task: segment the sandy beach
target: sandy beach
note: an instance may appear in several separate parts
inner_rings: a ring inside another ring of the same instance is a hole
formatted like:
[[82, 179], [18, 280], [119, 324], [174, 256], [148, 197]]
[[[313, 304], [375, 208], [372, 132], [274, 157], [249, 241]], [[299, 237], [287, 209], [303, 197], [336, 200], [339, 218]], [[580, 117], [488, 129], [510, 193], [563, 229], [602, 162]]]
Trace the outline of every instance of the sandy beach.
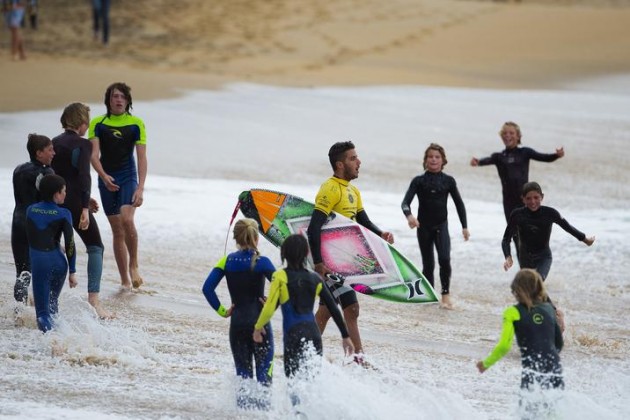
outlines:
[[148, 100], [175, 96], [182, 89], [212, 89], [228, 82], [251, 82], [286, 86], [359, 85], [421, 85], [520, 89], [555, 88], [571, 80], [630, 73], [630, 2], [626, 0], [524, 0], [519, 2], [459, 0], [335, 0], [313, 1], [279, 0], [260, 2], [225, 0], [181, 0], [175, 8], [172, 2], [159, 0], [111, 1], [111, 42], [106, 48], [92, 37], [90, 2], [59, 1], [43, 2], [39, 14], [39, 31], [24, 28], [28, 60], [12, 62], [7, 29], [0, 35], [0, 112], [59, 108], [71, 101], [100, 102], [103, 88], [112, 80], [124, 80], [133, 87], [136, 99]]

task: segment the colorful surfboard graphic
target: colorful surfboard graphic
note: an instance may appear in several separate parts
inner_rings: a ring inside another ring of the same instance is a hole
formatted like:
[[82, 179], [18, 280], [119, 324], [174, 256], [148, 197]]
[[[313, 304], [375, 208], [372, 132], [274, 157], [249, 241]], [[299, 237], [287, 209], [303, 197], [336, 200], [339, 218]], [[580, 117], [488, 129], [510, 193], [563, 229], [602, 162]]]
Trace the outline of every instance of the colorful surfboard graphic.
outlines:
[[[377, 235], [355, 222], [336, 213], [332, 213], [322, 228], [322, 258], [329, 268], [345, 277], [345, 283], [360, 293], [395, 302], [432, 303], [439, 301], [435, 291], [422, 274], [420, 270], [401, 253]], [[258, 220], [262, 236], [279, 248], [287, 236], [296, 233], [306, 235], [314, 205], [298, 197], [284, 193], [260, 189], [253, 189], [240, 193], [239, 198], [240, 209], [244, 216]], [[309, 254], [309, 263], [312, 267], [312, 260]]]

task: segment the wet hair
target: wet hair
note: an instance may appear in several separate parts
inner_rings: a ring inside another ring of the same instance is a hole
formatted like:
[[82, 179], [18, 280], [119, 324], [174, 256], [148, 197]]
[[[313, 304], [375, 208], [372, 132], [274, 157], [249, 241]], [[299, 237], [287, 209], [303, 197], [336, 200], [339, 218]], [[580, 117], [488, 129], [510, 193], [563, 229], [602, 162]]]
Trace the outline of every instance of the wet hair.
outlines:
[[55, 174], [50, 174], [43, 177], [39, 183], [39, 187], [40, 195], [43, 201], [53, 201], [53, 198], [56, 193], [61, 192], [66, 183], [63, 177]]
[[548, 296], [541, 275], [536, 271], [532, 269], [521, 269], [516, 275], [511, 284], [511, 291], [518, 302], [530, 309], [537, 304], [548, 301]]
[[527, 182], [527, 183], [523, 185], [522, 192], [522, 197], [525, 197], [529, 192], [533, 191], [538, 192], [543, 197], [543, 193], [540, 185], [536, 182]]
[[51, 139], [43, 135], [41, 135], [34, 133], [28, 134], [27, 146], [27, 150], [29, 154], [31, 160], [35, 160], [37, 156], [37, 151], [41, 151], [43, 150], [52, 144]]
[[239, 249], [244, 250], [250, 249], [258, 252], [257, 247], [257, 243], [259, 235], [258, 230], [258, 224], [255, 219], [248, 218], [244, 218], [238, 220], [235, 224], [233, 231], [235, 240]]
[[423, 167], [425, 170], [427, 166], [426, 164], [428, 157], [429, 152], [432, 150], [438, 151], [440, 154], [442, 158], [442, 169], [448, 162], [446, 156], [445, 151], [443, 147], [436, 143], [431, 143], [427, 148], [425, 151], [423, 161]]
[[309, 250], [308, 242], [304, 236], [297, 234], [292, 234], [285, 239], [281, 247], [281, 259], [284, 264], [285, 260], [286, 260], [288, 268], [298, 270], [304, 268]]
[[504, 123], [499, 133], [502, 139], [503, 139], [504, 134], [507, 127], [511, 127], [514, 128], [517, 134], [518, 140], [518, 144], [521, 144], [521, 136], [522, 138], [521, 130], [518, 124], [514, 122], [510, 121]]
[[84, 123], [89, 124], [90, 114], [90, 107], [82, 103], [74, 102], [65, 107], [60, 119], [61, 124], [64, 129], [72, 129], [76, 130]]
[[330, 163], [333, 170], [336, 170], [336, 162], [344, 160], [346, 151], [356, 149], [352, 141], [347, 141], [345, 142], [338, 142], [334, 144], [329, 150], [328, 154]]
[[111, 109], [110, 102], [114, 89], [118, 90], [124, 94], [127, 100], [126, 112], [130, 113], [130, 110], [133, 109], [132, 104], [131, 88], [123, 82], [117, 82], [110, 85], [107, 89], [104, 96], [104, 103], [107, 109], [107, 116], [109, 117], [111, 114]]

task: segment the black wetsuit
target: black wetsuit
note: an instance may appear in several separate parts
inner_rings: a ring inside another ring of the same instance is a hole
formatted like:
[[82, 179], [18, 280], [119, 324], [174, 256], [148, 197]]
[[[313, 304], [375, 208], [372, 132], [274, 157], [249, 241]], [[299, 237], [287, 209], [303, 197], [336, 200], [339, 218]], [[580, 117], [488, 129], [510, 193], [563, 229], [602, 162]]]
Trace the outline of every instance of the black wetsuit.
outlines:
[[536, 269], [544, 280], [548, 275], [552, 262], [552, 255], [549, 245], [553, 223], [558, 225], [577, 239], [583, 241], [586, 235], [571, 225], [553, 208], [541, 205], [538, 211], [532, 212], [526, 207], [518, 208], [511, 213], [503, 236], [502, 245], [503, 254], [506, 258], [511, 255], [510, 242], [514, 235], [518, 233], [518, 259], [520, 267]]
[[422, 175], [416, 176], [412, 181], [405, 195], [401, 207], [406, 217], [412, 214], [410, 206], [416, 195], [419, 203], [417, 219], [420, 225], [417, 231], [417, 236], [422, 258], [423, 268], [423, 273], [432, 286], [434, 285], [434, 273], [435, 263], [433, 251], [434, 245], [437, 251], [440, 270], [440, 278], [442, 289], [441, 294], [449, 294], [451, 273], [450, 254], [450, 240], [448, 225], [447, 199], [450, 194], [455, 204], [463, 229], [467, 228], [466, 210], [454, 178], [442, 172], [436, 173], [427, 171]]
[[[16, 271], [16, 282], [14, 288], [14, 297], [16, 301], [26, 303], [28, 296], [28, 288], [30, 281], [30, 275], [31, 269], [29, 253], [29, 247], [26, 230], [26, 211], [29, 206], [40, 201], [40, 195], [38, 189], [39, 182], [43, 176], [55, 173], [51, 167], [43, 165], [38, 160], [33, 160], [20, 165], [14, 170], [13, 177], [13, 185], [15, 204], [13, 215], [11, 233], [11, 243], [14, 259]], [[22, 272], [28, 272], [28, 281], [22, 281], [20, 276]]]
[[505, 149], [501, 152], [494, 153], [489, 157], [479, 159], [478, 166], [495, 165], [502, 185], [504, 214], [507, 221], [512, 211], [517, 208], [522, 206], [522, 189], [524, 184], [528, 182], [529, 178], [529, 161], [533, 160], [547, 162], [552, 162], [560, 158], [556, 153], [550, 154], [540, 153], [528, 147], [516, 147], [511, 149]]
[[66, 182], [66, 199], [62, 206], [70, 210], [73, 222], [73, 227], [86, 246], [88, 254], [88, 293], [98, 293], [100, 289], [103, 253], [104, 248], [98, 225], [92, 213], [89, 211], [89, 227], [84, 230], [79, 229], [80, 219], [83, 209], [89, 208], [92, 181], [90, 173], [90, 162], [92, 151], [92, 143], [71, 130], [67, 130], [62, 134], [56, 137], [52, 141], [55, 153], [51, 166], [57, 174], [63, 177]]

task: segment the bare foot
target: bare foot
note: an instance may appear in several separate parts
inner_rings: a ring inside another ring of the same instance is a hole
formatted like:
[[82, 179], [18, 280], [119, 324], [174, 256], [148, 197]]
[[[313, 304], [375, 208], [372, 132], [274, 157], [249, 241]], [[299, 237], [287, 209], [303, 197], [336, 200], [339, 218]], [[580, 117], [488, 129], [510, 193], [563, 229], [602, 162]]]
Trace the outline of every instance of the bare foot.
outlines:
[[453, 308], [453, 304], [450, 298], [450, 295], [446, 294], [447, 295], [442, 295], [442, 298], [440, 303], [440, 307], [444, 309], [447, 309], [452, 310]]
[[99, 304], [96, 306], [94, 306], [94, 310], [96, 311], [97, 315], [100, 319], [105, 320], [115, 319], [116, 315], [115, 314], [110, 312], [105, 309]]
[[132, 280], [132, 284], [133, 288], [138, 288], [144, 283], [142, 278], [139, 274], [136, 268], [130, 271], [130, 272]]

